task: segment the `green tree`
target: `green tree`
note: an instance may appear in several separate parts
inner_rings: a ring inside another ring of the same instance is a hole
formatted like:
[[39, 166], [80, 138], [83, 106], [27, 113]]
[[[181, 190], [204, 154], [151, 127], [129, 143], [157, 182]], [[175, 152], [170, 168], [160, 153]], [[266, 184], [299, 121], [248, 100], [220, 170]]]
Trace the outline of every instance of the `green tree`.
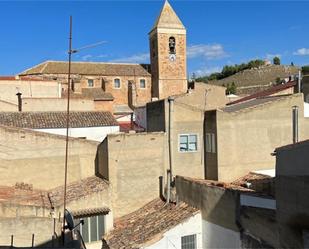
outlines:
[[231, 94], [236, 94], [236, 92], [237, 88], [235, 83], [233, 82], [232, 81], [231, 86], [228, 82], [226, 89], [226, 95]]
[[277, 56], [273, 58], [273, 64], [276, 65], [280, 65], [281, 63], [280, 58]]

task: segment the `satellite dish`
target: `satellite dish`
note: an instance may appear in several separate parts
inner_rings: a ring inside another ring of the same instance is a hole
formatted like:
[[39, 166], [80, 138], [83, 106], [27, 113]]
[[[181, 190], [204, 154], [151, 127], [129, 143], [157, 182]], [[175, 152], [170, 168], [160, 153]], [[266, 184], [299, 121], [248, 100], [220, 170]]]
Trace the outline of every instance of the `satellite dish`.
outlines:
[[71, 232], [75, 227], [74, 220], [72, 215], [66, 208], [64, 214], [65, 220], [67, 224], [65, 227], [66, 228], [68, 228]]

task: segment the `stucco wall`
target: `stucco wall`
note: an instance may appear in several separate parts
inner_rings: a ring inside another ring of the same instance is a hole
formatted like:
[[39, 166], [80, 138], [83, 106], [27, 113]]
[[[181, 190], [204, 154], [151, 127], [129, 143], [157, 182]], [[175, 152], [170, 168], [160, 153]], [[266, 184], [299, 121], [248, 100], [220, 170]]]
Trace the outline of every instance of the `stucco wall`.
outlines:
[[176, 188], [177, 194], [180, 200], [184, 201], [190, 205], [201, 209], [202, 219], [203, 248], [240, 248], [240, 236], [239, 229], [236, 223], [238, 211], [239, 195], [236, 191], [221, 187], [208, 185], [202, 182], [196, 181], [179, 176], [176, 176]]
[[59, 92], [61, 89], [56, 81], [37, 81], [15, 80], [0, 80], [0, 100], [12, 102], [17, 104], [17, 98], [16, 93], [18, 92], [22, 93], [22, 97], [32, 97], [57, 98], [61, 95]]
[[[67, 99], [63, 98], [23, 98], [22, 101], [22, 110], [25, 111], [66, 111], [67, 109]], [[92, 111], [96, 110], [95, 108], [94, 101], [90, 100], [76, 99], [70, 99], [70, 110], [73, 111]]]
[[[13, 245], [19, 247], [31, 247], [32, 243], [32, 234], [34, 234], [34, 245], [36, 246], [44, 243], [51, 240], [54, 233], [54, 220], [51, 218], [27, 217], [21, 217], [17, 219], [15, 218], [0, 218], [0, 224], [1, 222], [0, 231], [0, 244], [3, 245], [7, 245], [7, 246], [11, 245], [11, 235], [14, 235], [13, 240]], [[61, 229], [61, 225], [56, 219], [56, 223], [55, 230], [59, 236], [60, 235]]]
[[309, 138], [309, 120], [303, 117], [304, 109], [303, 99], [302, 95], [297, 94], [273, 102], [269, 104], [262, 105], [255, 108], [248, 108], [242, 111], [231, 113], [217, 111], [217, 138], [218, 172], [218, 179], [222, 181], [231, 181], [246, 174], [251, 171], [256, 170], [268, 169], [274, 167], [275, 163], [275, 159], [271, 154], [275, 148], [292, 142], [292, 106], [297, 105], [299, 108], [299, 141]]
[[[1, 147], [0, 162], [0, 177], [1, 185], [13, 186], [17, 182], [22, 182], [32, 184], [34, 188], [43, 189], [49, 189], [63, 184], [65, 151], [65, 137], [61, 136], [13, 128], [4, 127], [0, 127], [0, 143]], [[68, 182], [76, 181], [95, 174], [95, 160], [98, 142], [76, 139], [70, 139], [69, 144], [68, 177]]]
[[100, 155], [98, 173], [107, 179], [111, 183], [113, 204], [114, 216], [118, 217], [131, 212], [141, 207], [150, 201], [159, 196], [159, 176], [166, 174], [165, 173], [166, 164], [165, 133], [149, 133], [123, 134], [109, 134], [100, 146], [108, 148], [105, 154]]

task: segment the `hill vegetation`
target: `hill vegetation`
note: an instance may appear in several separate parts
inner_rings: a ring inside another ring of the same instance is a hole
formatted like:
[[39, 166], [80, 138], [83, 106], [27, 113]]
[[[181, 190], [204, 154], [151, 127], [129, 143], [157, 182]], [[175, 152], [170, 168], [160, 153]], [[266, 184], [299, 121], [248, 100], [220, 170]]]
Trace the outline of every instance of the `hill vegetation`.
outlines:
[[221, 72], [214, 73], [209, 75], [210, 76], [205, 76], [196, 78], [196, 81], [209, 82], [207, 81], [216, 80], [220, 80], [228, 77], [242, 71], [247, 70], [245, 69], [257, 68], [264, 65], [266, 63], [262, 60], [256, 59], [258, 60], [252, 60], [247, 63], [238, 64], [232, 65], [228, 65], [224, 66]]

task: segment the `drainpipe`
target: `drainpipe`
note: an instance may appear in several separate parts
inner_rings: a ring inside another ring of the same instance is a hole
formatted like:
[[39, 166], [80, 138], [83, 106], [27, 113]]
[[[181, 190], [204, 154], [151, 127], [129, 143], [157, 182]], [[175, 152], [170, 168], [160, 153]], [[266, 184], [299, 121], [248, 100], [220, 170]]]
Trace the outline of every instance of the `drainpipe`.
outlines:
[[299, 70], [298, 73], [298, 93], [302, 92], [301, 91], [301, 79], [302, 75], [301, 74], [301, 70]]
[[167, 170], [167, 189], [166, 200], [166, 204], [169, 204], [170, 200], [171, 190], [171, 171], [169, 170]]
[[170, 182], [172, 182], [173, 170], [172, 172], [173, 164], [173, 128], [174, 104], [174, 97], [169, 96], [171, 97], [168, 98], [169, 104], [169, 140], [169, 162], [170, 178]]
[[292, 114], [293, 130], [293, 142], [294, 144], [298, 142], [298, 106], [293, 106], [292, 109]]
[[15, 95], [17, 95], [18, 101], [18, 111], [21, 112], [22, 110], [22, 98], [21, 97], [22, 93], [19, 92]]

